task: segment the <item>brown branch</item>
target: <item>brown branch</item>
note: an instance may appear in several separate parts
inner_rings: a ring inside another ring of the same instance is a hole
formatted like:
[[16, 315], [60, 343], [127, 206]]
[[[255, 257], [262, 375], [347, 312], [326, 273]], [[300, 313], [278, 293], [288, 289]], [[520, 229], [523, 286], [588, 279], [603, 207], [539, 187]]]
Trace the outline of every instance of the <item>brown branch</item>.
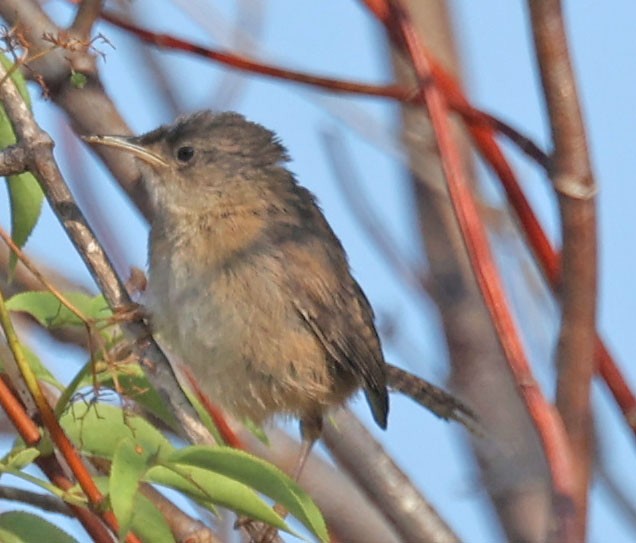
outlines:
[[552, 161], [551, 177], [558, 196], [562, 222], [562, 265], [560, 297], [562, 309], [562, 320], [557, 355], [558, 370], [557, 406], [565, 424], [572, 450], [576, 451], [574, 462], [575, 473], [576, 541], [586, 540], [588, 490], [593, 461], [593, 439], [590, 394], [591, 381], [597, 367], [595, 352], [597, 274], [596, 216], [595, 203], [596, 186], [591, 167], [584, 126], [577, 94], [575, 78], [570, 59], [561, 4], [560, 0], [529, 0], [528, 4], [544, 94], [548, 110], [554, 146]]
[[74, 20], [69, 29], [72, 32], [85, 40], [89, 39], [91, 34], [92, 29], [95, 22], [98, 18], [100, 14], [102, 6], [102, 0], [82, 0], [79, 6]]
[[0, 176], [7, 176], [21, 173], [26, 170], [26, 154], [22, 146], [17, 145], [13, 145], [4, 149], [0, 153]]
[[333, 424], [326, 424], [323, 433], [323, 439], [330, 452], [365, 491], [367, 495], [383, 513], [404, 541], [412, 541], [438, 543], [456, 543], [460, 541], [458, 537], [387, 454], [381, 446], [349, 411], [342, 410], [333, 416]]
[[[110, 533], [99, 517], [90, 510], [84, 507], [68, 504], [69, 508], [84, 527], [95, 543], [112, 543], [113, 539]], [[38, 466], [57, 487], [65, 491], [71, 491], [77, 485], [68, 478], [59, 464], [54, 454], [37, 458], [36, 463]]]
[[[18, 140], [24, 146], [28, 156], [27, 161], [29, 168], [41, 182], [48, 201], [113, 310], [130, 307], [131, 301], [124, 287], [74, 201], [51, 153], [52, 142], [49, 136], [38, 127], [12, 82], [6, 81], [0, 88], [0, 97], [11, 120]], [[150, 380], [167, 402], [171, 405], [185, 430], [191, 439], [200, 442], [210, 442], [211, 437], [198, 420], [176, 380], [170, 365], [162, 352], [151, 337], [150, 331], [143, 322], [131, 322], [124, 326], [129, 334], [137, 338], [145, 338], [145, 351], [142, 362]], [[4, 74], [4, 69], [0, 69], [0, 74]]]
[[227, 65], [236, 70], [272, 77], [284, 80], [328, 89], [334, 92], [361, 94], [372, 96], [390, 97], [407, 100], [416, 97], [413, 92], [394, 85], [376, 85], [317, 76], [310, 73], [281, 68], [260, 62], [244, 56], [221, 51], [195, 44], [172, 35], [156, 33], [142, 28], [109, 12], [102, 12], [102, 19], [118, 27], [128, 31], [145, 42], [168, 49], [187, 52]]
[[25, 490], [17, 488], [5, 486], [0, 486], [0, 499], [5, 500], [24, 503], [42, 510], [67, 516], [73, 515], [68, 505], [57, 497]]
[[221, 543], [221, 541], [215, 533], [201, 522], [186, 514], [177, 506], [149, 484], [144, 484], [140, 486], [140, 492], [148, 499], [152, 502], [155, 507], [164, 517], [177, 541], [182, 541], [190, 543]]
[[[479, 478], [487, 491], [508, 541], [544, 542], [549, 521], [548, 514], [550, 508], [549, 475], [539, 441], [519, 395], [488, 314], [475, 282], [448, 195], [441, 163], [429, 117], [424, 108], [402, 104], [402, 139], [409, 159], [410, 181], [415, 201], [420, 233], [426, 251], [429, 270], [428, 293], [438, 306], [452, 366], [452, 389], [478, 413], [480, 426], [486, 429], [487, 439], [470, 439], [480, 471]], [[408, 5], [414, 25], [425, 39], [437, 66], [443, 65], [445, 69], [434, 70], [436, 84], [442, 87], [447, 98], [451, 95], [463, 112], [472, 110], [461, 89], [460, 76], [460, 60], [453, 38], [454, 32], [450, 7], [446, 0], [409, 0]], [[460, 123], [463, 119], [451, 118], [453, 137], [457, 140], [471, 187], [476, 185], [470, 142], [466, 132], [487, 133], [496, 136], [488, 124]], [[392, 59], [397, 82], [411, 86], [414, 80], [413, 67], [398, 46], [392, 46]]]
[[[85, 48], [72, 51], [68, 51], [60, 47], [52, 47], [51, 41], [45, 41], [44, 36], [58, 36], [65, 31], [60, 29], [47, 15], [35, 0], [3, 0], [0, 4], [0, 16], [23, 35], [28, 46], [27, 75], [32, 77], [43, 87], [43, 91], [61, 107], [69, 116], [78, 134], [130, 134], [130, 130], [106, 93], [98, 77], [95, 59], [87, 43]], [[139, 172], [133, 158], [102, 148], [94, 150], [99, 154], [122, 188], [131, 198], [143, 213], [148, 213], [147, 199], [141, 187]], [[72, 84], [71, 77], [72, 70], [80, 72], [87, 77], [87, 83], [82, 89]]]
[[[402, 541], [377, 507], [369, 501], [360, 488], [345, 474], [317, 454], [311, 454], [300, 476], [299, 481], [319, 507], [326, 520], [330, 534], [339, 541], [349, 543], [367, 543], [371, 541], [382, 541], [382, 543], [401, 543]], [[269, 442], [267, 446], [243, 427], [231, 420], [234, 429], [249, 451], [269, 461], [291, 475], [297, 466], [301, 445], [280, 429], [273, 429], [268, 432]], [[361, 445], [362, 449], [366, 449], [367, 445]]]
[[[517, 216], [544, 276], [554, 292], [559, 292], [561, 279], [561, 256], [549, 241], [521, 188], [515, 174], [496, 141], [494, 129], [498, 129], [532, 159], [549, 173], [552, 158], [527, 137], [489, 114], [477, 111], [470, 105], [459, 84], [454, 78], [436, 63], [433, 67], [436, 84], [444, 89], [445, 94], [452, 103], [455, 110], [461, 113], [476, 147], [496, 173]], [[606, 383], [624, 415], [625, 421], [636, 435], [636, 397], [629, 387], [619, 367], [599, 334], [597, 333], [596, 344], [600, 375]]]
[[[9, 380], [5, 383], [6, 374], [0, 377], [0, 406], [27, 445], [37, 445], [41, 438], [40, 430], [22, 404], [16, 397], [8, 384]], [[0, 343], [0, 361], [5, 369], [10, 361], [11, 352], [4, 343]]]

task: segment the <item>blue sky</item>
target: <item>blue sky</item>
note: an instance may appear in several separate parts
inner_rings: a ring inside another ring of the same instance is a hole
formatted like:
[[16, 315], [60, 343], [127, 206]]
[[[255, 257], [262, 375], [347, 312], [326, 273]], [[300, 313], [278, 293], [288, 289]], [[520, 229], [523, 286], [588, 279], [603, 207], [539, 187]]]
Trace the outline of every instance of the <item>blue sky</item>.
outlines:
[[[397, 108], [387, 100], [334, 96], [291, 84], [249, 76], [234, 76], [228, 81], [225, 70], [181, 53], [162, 53], [155, 56], [167, 62], [169, 79], [176, 83], [180, 112], [219, 106], [214, 99], [237, 78], [243, 86], [229, 106], [278, 132], [294, 159], [291, 167], [302, 183], [317, 194], [327, 216], [346, 247], [356, 275], [381, 318], [396, 319], [400, 341], [385, 343], [386, 356], [443, 385], [447, 375], [446, 357], [435, 308], [396, 281], [349, 212], [327, 160], [318, 131], [328, 129], [341, 132], [374, 209], [409, 260], [422, 263], [407, 188], [399, 158], [387, 144], [397, 132]], [[632, 29], [636, 14], [636, 2], [615, 0], [606, 2], [566, 2], [568, 25], [599, 192], [600, 264], [600, 325], [632, 383], [636, 383], [632, 360], [636, 355], [631, 318], [636, 308], [633, 249], [636, 215], [633, 211], [636, 154], [633, 149], [636, 108], [632, 108], [636, 46]], [[545, 145], [548, 131], [534, 60], [524, 2], [451, 0], [468, 92], [475, 104], [501, 117]], [[382, 30], [357, 2], [340, 0], [243, 2], [249, 6], [263, 5], [262, 31], [246, 30], [257, 42], [259, 55], [281, 65], [348, 79], [388, 82], [391, 74], [382, 50]], [[458, 430], [416, 409], [404, 400], [394, 398], [389, 431], [376, 433], [463, 539], [470, 543], [500, 542], [500, 534], [491, 522], [477, 474], [463, 449]], [[105, 221], [116, 227], [109, 246], [117, 248], [116, 260], [122, 273], [131, 265], [145, 267], [145, 228], [102, 170], [96, 172], [93, 159], [86, 155], [88, 169], [81, 171], [77, 143], [64, 127], [65, 121], [47, 101], [36, 100], [36, 114], [59, 141], [55, 152], [73, 186], [94, 189], [109, 208]], [[98, 27], [116, 47], [100, 46], [108, 58], [100, 65], [106, 86], [134, 131], [144, 131], [171, 120], [174, 114], [159, 103], [136, 56], [130, 57], [128, 46], [135, 41], [107, 24]], [[132, 6], [148, 27], [208, 44], [234, 49], [231, 27], [236, 17], [233, 0], [214, 1], [216, 12], [195, 22], [166, 1], [137, 0]], [[551, 358], [558, 318], [553, 305], [512, 292], [540, 380], [551, 396]], [[602, 386], [595, 389], [602, 453], [627, 490], [633, 487], [634, 444]], [[27, 247], [37, 255], [89, 283], [88, 276], [49, 212]], [[538, 212], [554, 239], [558, 239], [558, 219], [550, 188], [540, 172], [507, 145], [520, 176]], [[590, 541], [626, 542], [634, 539], [600, 484], [594, 486]], [[500, 256], [511, 284], [521, 265], [511, 255]], [[64, 2], [54, 1], [48, 5], [60, 22], [67, 21], [71, 11]], [[483, 171], [482, 181], [492, 203], [501, 201], [488, 172]], [[339, 117], [342, 111], [367, 123], [361, 130]], [[58, 374], [69, 378], [77, 367], [59, 365]], [[357, 401], [361, 416], [371, 424], [366, 405]], [[173, 4], [197, 6], [199, 2], [178, 1]], [[73, 351], [63, 350], [57, 355], [60, 360]], [[6, 225], [4, 200], [1, 221]]]

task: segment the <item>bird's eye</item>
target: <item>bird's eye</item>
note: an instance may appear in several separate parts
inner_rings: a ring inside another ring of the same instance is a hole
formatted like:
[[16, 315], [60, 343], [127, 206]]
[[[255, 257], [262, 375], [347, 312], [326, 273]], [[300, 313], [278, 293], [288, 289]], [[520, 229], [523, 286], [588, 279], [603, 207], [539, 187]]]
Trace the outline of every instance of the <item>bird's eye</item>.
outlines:
[[189, 162], [193, 157], [195, 152], [193, 147], [189, 146], [183, 146], [178, 149], [176, 155], [177, 160], [184, 163]]

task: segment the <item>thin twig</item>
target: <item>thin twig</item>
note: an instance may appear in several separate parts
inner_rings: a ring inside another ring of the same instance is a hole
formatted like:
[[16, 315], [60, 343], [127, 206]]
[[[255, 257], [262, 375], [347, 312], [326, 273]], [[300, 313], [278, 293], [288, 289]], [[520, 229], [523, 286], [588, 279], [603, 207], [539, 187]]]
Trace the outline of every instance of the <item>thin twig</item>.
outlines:
[[190, 42], [167, 34], [160, 34], [144, 29], [109, 12], [102, 12], [102, 19], [120, 28], [127, 30], [140, 39], [160, 47], [183, 51], [228, 65], [235, 69], [285, 80], [329, 89], [335, 92], [362, 94], [370, 96], [377, 96], [390, 97], [407, 100], [416, 96], [411, 92], [394, 85], [376, 85], [317, 76], [309, 73], [281, 68], [263, 63], [247, 57], [217, 50]]
[[373, 241], [380, 253], [399, 276], [410, 286], [420, 293], [423, 289], [423, 283], [419, 275], [414, 268], [400, 252], [396, 242], [377, 219], [370, 204], [366, 198], [354, 171], [343, 141], [334, 131], [322, 131], [321, 135], [329, 159], [343, 194], [354, 216], [363, 227], [365, 231]]
[[[48, 403], [40, 384], [26, 359], [21, 344], [13, 327], [2, 293], [0, 291], [0, 324], [19, 370], [38, 409], [39, 414], [53, 442], [61, 453], [92, 507], [96, 510], [103, 509], [105, 497], [98, 488], [79, 454], [60, 426], [51, 407]], [[111, 510], [104, 510], [101, 515], [104, 521], [114, 533], [118, 532], [119, 526], [116, 518]], [[126, 538], [127, 543], [140, 543], [139, 539], [131, 532]], [[6, 81], [0, 88], [7, 87]]]
[[[132, 133], [106, 93], [98, 77], [95, 59], [88, 48], [74, 51], [67, 51], [59, 47], [51, 46], [51, 42], [44, 40], [42, 36], [57, 36], [64, 32], [51, 20], [38, 3], [32, 0], [3, 0], [0, 4], [0, 16], [10, 25], [20, 32], [29, 48], [28, 70], [27, 75], [33, 77], [47, 95], [66, 111], [72, 121], [75, 131], [80, 134], [117, 134], [124, 135]], [[94, 150], [100, 155], [123, 189], [143, 213], [149, 214], [147, 198], [140, 186], [139, 170], [132, 157], [124, 156], [107, 149]], [[72, 70], [79, 71], [87, 77], [86, 85], [81, 89], [72, 84], [71, 77]]]
[[54, 496], [34, 492], [12, 487], [4, 486], [0, 486], [0, 499], [5, 500], [24, 503], [38, 508], [42, 510], [67, 516], [72, 516], [72, 512], [65, 502]]

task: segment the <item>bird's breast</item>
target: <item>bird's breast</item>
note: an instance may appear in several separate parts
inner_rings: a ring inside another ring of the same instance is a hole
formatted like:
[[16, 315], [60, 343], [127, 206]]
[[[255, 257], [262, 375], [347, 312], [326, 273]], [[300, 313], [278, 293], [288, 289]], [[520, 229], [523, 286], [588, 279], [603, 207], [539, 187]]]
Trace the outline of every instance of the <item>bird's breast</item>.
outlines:
[[153, 251], [150, 272], [148, 304], [155, 329], [196, 379], [204, 394], [233, 413], [260, 422], [279, 412], [301, 417], [343, 400], [352, 392], [352, 383], [337, 385], [323, 348], [298, 315], [287, 290], [284, 261], [272, 255], [261, 255], [236, 259], [231, 266], [211, 267], [202, 259], [189, 259], [182, 247], [174, 246], [171, 251]]

